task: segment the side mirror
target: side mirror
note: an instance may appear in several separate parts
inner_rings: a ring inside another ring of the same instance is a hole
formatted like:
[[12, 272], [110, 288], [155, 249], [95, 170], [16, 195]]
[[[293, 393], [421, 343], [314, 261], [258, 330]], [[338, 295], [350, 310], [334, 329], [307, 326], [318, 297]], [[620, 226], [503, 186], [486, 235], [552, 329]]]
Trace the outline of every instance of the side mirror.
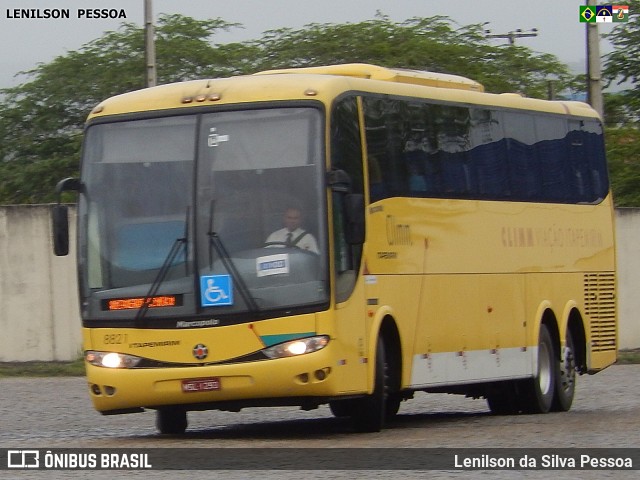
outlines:
[[334, 192], [338, 192], [347, 193], [351, 190], [351, 180], [348, 174], [344, 170], [336, 169], [327, 172], [327, 183]]
[[68, 207], [61, 204], [61, 196], [63, 191], [81, 191], [82, 185], [78, 179], [74, 178], [65, 178], [59, 182], [56, 186], [57, 204], [52, 207], [52, 218], [53, 240], [54, 252], [56, 256], [66, 256], [69, 252], [69, 230]]
[[348, 244], [353, 245], [360, 245], [364, 243], [365, 237], [365, 206], [364, 195], [352, 193], [351, 177], [343, 170], [335, 169], [327, 172], [327, 183], [334, 193], [344, 197], [344, 201], [343, 205], [345, 220], [345, 239]]
[[69, 252], [69, 234], [68, 211], [68, 206], [57, 204], [52, 207], [53, 244], [55, 256], [66, 256]]
[[345, 229], [345, 235], [347, 243], [351, 245], [360, 245], [364, 243], [365, 239], [365, 208], [364, 195], [360, 194], [347, 194], [345, 197], [345, 218], [346, 222]]

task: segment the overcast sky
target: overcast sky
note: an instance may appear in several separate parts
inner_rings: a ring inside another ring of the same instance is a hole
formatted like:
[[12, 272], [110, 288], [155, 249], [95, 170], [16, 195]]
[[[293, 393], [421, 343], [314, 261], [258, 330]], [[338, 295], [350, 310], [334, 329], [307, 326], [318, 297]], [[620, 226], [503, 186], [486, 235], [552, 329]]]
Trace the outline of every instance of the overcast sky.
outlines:
[[[538, 29], [538, 37], [518, 39], [517, 43], [531, 48], [536, 51], [554, 54], [562, 61], [577, 69], [582, 69], [585, 57], [585, 24], [579, 22], [579, 6], [585, 4], [584, 0], [303, 0], [153, 0], [154, 17], [161, 13], [178, 13], [199, 19], [216, 18], [242, 24], [244, 28], [221, 34], [213, 39], [219, 44], [259, 38], [266, 30], [286, 27], [299, 28], [311, 23], [354, 23], [374, 18], [377, 10], [397, 21], [402, 21], [412, 17], [448, 16], [462, 25], [489, 22], [488, 28], [495, 34], [502, 34], [519, 29], [525, 30]], [[0, 0], [0, 88], [15, 85], [23, 81], [25, 77], [14, 77], [18, 72], [31, 69], [39, 63], [46, 63], [56, 57], [77, 49], [107, 31], [116, 29], [124, 21], [143, 25], [144, 0]], [[46, 9], [70, 9], [70, 19], [50, 19], [16, 18], [15, 9]], [[127, 19], [98, 19], [78, 18], [78, 11], [93, 8], [124, 10]], [[612, 26], [605, 25], [600, 28], [601, 33], [610, 31]], [[602, 46], [603, 54], [610, 50], [604, 41]], [[507, 40], [491, 40], [497, 43]]]

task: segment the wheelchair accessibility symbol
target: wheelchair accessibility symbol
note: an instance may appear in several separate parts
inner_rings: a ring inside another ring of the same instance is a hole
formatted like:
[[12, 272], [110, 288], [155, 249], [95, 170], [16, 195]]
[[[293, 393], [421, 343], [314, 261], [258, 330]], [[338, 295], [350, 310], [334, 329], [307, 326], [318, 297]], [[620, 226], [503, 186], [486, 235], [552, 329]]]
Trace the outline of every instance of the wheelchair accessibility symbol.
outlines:
[[201, 292], [201, 306], [205, 307], [210, 306], [224, 306], [233, 305], [233, 294], [231, 277], [228, 275], [213, 275], [209, 276], [201, 276], [200, 280]]

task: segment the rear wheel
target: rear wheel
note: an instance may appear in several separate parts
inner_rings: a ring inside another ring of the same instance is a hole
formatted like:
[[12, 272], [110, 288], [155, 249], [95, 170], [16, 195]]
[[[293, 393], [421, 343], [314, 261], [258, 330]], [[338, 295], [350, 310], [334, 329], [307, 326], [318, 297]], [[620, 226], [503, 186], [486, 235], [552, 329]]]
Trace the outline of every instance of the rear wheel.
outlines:
[[568, 330], [566, 334], [564, 354], [557, 364], [555, 394], [552, 409], [554, 411], [568, 411], [571, 407], [575, 393], [576, 383], [576, 364], [574, 344], [571, 332]]
[[187, 425], [187, 413], [185, 410], [173, 407], [167, 407], [156, 410], [156, 426], [158, 431], [162, 434], [182, 434], [186, 431]]
[[557, 362], [553, 342], [547, 326], [543, 324], [540, 329], [539, 335], [537, 372], [533, 378], [525, 382], [523, 392], [521, 399], [524, 411], [528, 413], [547, 413], [551, 408], [553, 403], [556, 386], [556, 380]]

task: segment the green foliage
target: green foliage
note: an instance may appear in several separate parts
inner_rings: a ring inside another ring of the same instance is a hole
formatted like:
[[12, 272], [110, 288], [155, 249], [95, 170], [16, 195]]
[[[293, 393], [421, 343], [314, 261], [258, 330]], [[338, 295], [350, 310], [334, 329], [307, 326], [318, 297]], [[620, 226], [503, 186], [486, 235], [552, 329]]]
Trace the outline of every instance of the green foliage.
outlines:
[[375, 19], [355, 24], [311, 24], [300, 30], [282, 29], [266, 32], [261, 40], [254, 43], [263, 53], [263, 58], [259, 65], [259, 69], [312, 66], [345, 63], [365, 62], [383, 66], [416, 69], [467, 76], [483, 84], [488, 91], [497, 93], [506, 92], [519, 92], [531, 97], [546, 98], [548, 78], [555, 78], [560, 89], [568, 87], [573, 79], [567, 68], [552, 55], [536, 53], [525, 47], [509, 46], [491, 46], [486, 39], [483, 24], [460, 26], [447, 17], [412, 18], [400, 23], [393, 22], [387, 17], [378, 13]]
[[[68, 53], [25, 73], [30, 80], [16, 87], [2, 91], [0, 106], [0, 203], [33, 203], [53, 201], [55, 184], [63, 177], [77, 174], [83, 124], [90, 110], [104, 98], [145, 87], [144, 30], [134, 24], [124, 23], [118, 31], [112, 31], [74, 51]], [[200, 21], [178, 15], [161, 16], [156, 29], [157, 62], [162, 66], [158, 75], [160, 84], [203, 76], [227, 75], [241, 72], [231, 66], [235, 57], [244, 55], [244, 48], [233, 44], [218, 49], [209, 40], [216, 32], [236, 26], [219, 19]]]
[[622, 350], [618, 352], [618, 358], [616, 364], [640, 364], [640, 349], [631, 349], [629, 350]]
[[622, 92], [612, 93], [604, 93], [604, 118], [606, 126], [627, 126], [636, 124], [638, 117], [637, 112], [630, 106], [632, 105], [631, 92], [627, 91]]
[[[275, 68], [358, 62], [463, 75], [483, 83], [488, 92], [519, 92], [531, 97], [546, 98], [549, 78], [554, 78], [556, 92], [573, 86], [576, 80], [553, 55], [536, 53], [525, 47], [505, 45], [495, 46], [486, 41], [482, 24], [460, 26], [447, 17], [414, 18], [398, 23], [379, 13], [374, 19], [354, 24], [312, 24], [298, 30], [284, 28], [267, 32], [260, 39], [241, 43], [217, 44], [213, 41], [217, 32], [240, 26], [220, 19], [199, 20], [179, 15], [161, 15], [156, 28], [156, 51], [159, 84], [197, 78], [224, 77]], [[91, 108], [107, 97], [144, 87], [144, 29], [126, 22], [118, 31], [109, 32], [79, 49], [61, 56], [26, 73], [28, 81], [16, 87], [0, 91], [0, 203], [52, 202], [57, 179], [77, 174], [83, 123]]]
[[[611, 127], [607, 130], [607, 150], [612, 188], [616, 205], [620, 207], [640, 207], [640, 132], [637, 128], [637, 123], [640, 116], [640, 26], [640, 0], [630, 0], [621, 3], [630, 5], [630, 17], [628, 22], [618, 24], [611, 33], [605, 36], [614, 46], [614, 51], [605, 57], [603, 76], [611, 84], [629, 83], [631, 88], [620, 93], [605, 95], [605, 116], [606, 124]], [[616, 126], [621, 128], [611, 128]]]
[[20, 362], [0, 363], [0, 378], [13, 377], [54, 377], [81, 376], [85, 376], [85, 366], [83, 357], [73, 362], [42, 362], [38, 361], [32, 362]]
[[640, 0], [628, 0], [621, 3], [630, 5], [629, 21], [625, 23], [619, 23], [610, 34], [604, 35], [614, 46], [613, 52], [605, 56], [603, 71], [604, 78], [611, 84], [615, 83], [619, 85], [626, 82], [631, 84], [631, 88], [625, 92], [625, 110], [637, 121], [640, 115]]
[[607, 152], [609, 164], [611, 186], [617, 207], [640, 207], [640, 130], [633, 127], [625, 127], [623, 128], [611, 128], [607, 130]]
[[604, 71], [606, 77], [611, 81], [617, 80], [621, 82], [631, 80], [636, 86], [640, 77], [640, 0], [628, 0], [621, 3], [630, 5], [630, 13], [628, 22], [618, 24], [611, 33], [604, 36], [615, 46], [614, 51], [606, 56]]

